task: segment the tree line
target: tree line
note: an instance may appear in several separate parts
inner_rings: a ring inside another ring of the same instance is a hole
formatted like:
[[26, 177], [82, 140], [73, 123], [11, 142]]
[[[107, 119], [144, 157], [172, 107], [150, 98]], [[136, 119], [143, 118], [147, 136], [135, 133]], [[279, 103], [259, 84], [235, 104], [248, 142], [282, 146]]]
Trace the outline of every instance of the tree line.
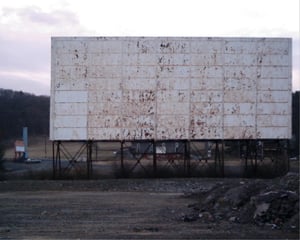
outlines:
[[50, 96], [38, 96], [20, 91], [16, 91], [4, 89], [0, 89], [0, 142], [5, 142], [12, 139], [22, 137], [22, 128], [27, 126], [30, 135], [37, 135], [49, 136], [49, 123], [50, 101]]

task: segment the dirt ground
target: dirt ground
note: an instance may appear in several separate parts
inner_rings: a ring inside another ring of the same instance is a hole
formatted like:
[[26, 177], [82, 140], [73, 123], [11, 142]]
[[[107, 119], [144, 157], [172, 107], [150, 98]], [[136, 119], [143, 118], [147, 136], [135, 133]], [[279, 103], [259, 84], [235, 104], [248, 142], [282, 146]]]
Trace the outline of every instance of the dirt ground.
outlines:
[[[225, 179], [193, 178], [183, 179], [111, 179], [80, 181], [34, 181], [30, 180], [6, 181], [0, 181], [0, 239], [208, 239], [299, 239], [299, 227], [287, 228], [276, 228], [269, 224], [258, 225], [253, 222], [241, 223], [232, 218], [215, 219], [201, 218], [199, 206], [208, 207], [207, 211], [213, 211], [205, 203], [200, 201], [200, 193], [214, 193], [213, 189], [220, 191], [228, 186], [232, 188], [244, 184], [259, 183], [254, 179]], [[267, 184], [263, 187], [279, 183], [280, 179], [274, 180], [258, 180]], [[299, 183], [298, 178], [295, 183]]]
[[[25, 163], [8, 160], [4, 162], [4, 174], [0, 180], [0, 239], [299, 239], [299, 161], [291, 161], [292, 172], [283, 177], [271, 179], [231, 178], [134, 178], [128, 179], [100, 178], [96, 180], [37, 180], [42, 178], [51, 179], [52, 175], [52, 162], [49, 158], [50, 150], [49, 142], [40, 140], [30, 146], [30, 158], [43, 160], [39, 163]], [[110, 172], [113, 164], [100, 163], [94, 165], [105, 172]], [[13, 151], [9, 149], [4, 156], [8, 159], [13, 158]], [[108, 146], [106, 159], [112, 156], [112, 147]]]

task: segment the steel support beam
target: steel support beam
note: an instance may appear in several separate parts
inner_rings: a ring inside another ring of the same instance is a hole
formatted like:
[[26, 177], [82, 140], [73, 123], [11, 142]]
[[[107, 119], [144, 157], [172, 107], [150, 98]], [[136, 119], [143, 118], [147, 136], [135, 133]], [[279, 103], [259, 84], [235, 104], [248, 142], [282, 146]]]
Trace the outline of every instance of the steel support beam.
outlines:
[[215, 143], [215, 172], [216, 176], [223, 177], [224, 177], [224, 141], [222, 140], [216, 140]]
[[[65, 145], [63, 141], [53, 141], [52, 145], [53, 175], [53, 179], [62, 178], [64, 173], [65, 174], [72, 169], [77, 167], [78, 169], [78, 163], [77, 162], [80, 157], [84, 154], [85, 151], [86, 155], [86, 174], [87, 178], [91, 178], [92, 177], [92, 173], [93, 165], [92, 167], [93, 157], [93, 150], [92, 152], [93, 145], [93, 141], [84, 141], [77, 151], [73, 154], [68, 149]], [[67, 162], [67, 165], [63, 169], [62, 164], [62, 155]], [[65, 141], [65, 143], [69, 143], [71, 142]]]

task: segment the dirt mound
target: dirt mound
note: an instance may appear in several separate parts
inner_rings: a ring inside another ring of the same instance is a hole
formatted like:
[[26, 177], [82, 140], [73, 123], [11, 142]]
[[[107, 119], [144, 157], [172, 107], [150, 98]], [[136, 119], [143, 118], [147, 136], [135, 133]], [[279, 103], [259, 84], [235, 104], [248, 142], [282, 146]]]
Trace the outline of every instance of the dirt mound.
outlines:
[[273, 179], [272, 181], [263, 179], [251, 180], [243, 180], [239, 182], [229, 183], [231, 182], [220, 182], [206, 189], [201, 189], [188, 195], [188, 196], [196, 199], [196, 203], [188, 206], [194, 211], [183, 216], [184, 221], [216, 222], [221, 221], [227, 221], [242, 224], [250, 223], [255, 225], [273, 228], [299, 232], [299, 173], [289, 173], [281, 178]]

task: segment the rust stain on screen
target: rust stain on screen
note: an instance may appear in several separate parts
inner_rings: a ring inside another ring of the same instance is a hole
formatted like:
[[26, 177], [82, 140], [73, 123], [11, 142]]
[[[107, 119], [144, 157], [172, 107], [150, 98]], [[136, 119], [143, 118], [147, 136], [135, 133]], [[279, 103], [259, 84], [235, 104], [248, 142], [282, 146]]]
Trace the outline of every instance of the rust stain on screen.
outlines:
[[102, 140], [181, 139], [245, 139], [268, 138], [291, 138], [291, 39], [283, 38], [226, 38], [176, 37], [53, 37], [52, 41], [51, 70], [51, 105], [50, 136], [51, 140], [84, 140], [89, 139]]

